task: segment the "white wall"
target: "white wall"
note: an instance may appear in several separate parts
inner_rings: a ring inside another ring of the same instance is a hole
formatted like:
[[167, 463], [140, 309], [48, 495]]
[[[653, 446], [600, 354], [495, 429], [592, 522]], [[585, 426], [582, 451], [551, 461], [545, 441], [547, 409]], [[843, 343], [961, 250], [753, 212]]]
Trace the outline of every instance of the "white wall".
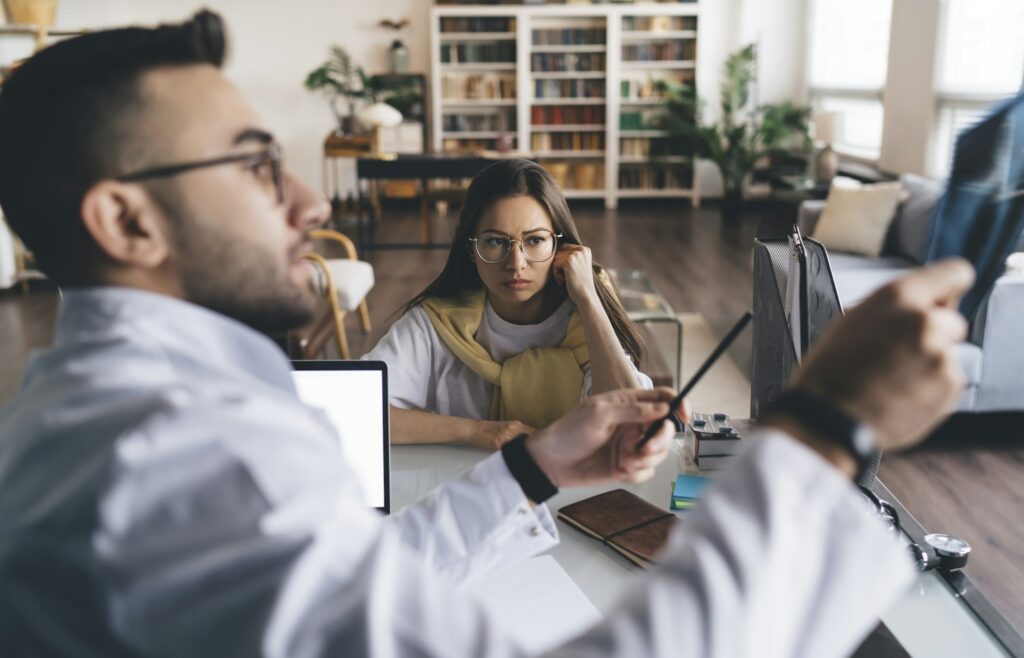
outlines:
[[[316, 189], [321, 189], [321, 156], [323, 140], [335, 123], [323, 99], [302, 87], [306, 74], [325, 60], [330, 44], [342, 44], [369, 73], [387, 72], [387, 50], [394, 32], [378, 27], [380, 19], [409, 18], [413, 25], [401, 34], [411, 52], [411, 70], [427, 72], [429, 0], [60, 0], [57, 19], [58, 27], [97, 27], [182, 20], [204, 6], [220, 13], [227, 22], [231, 47], [226, 73], [241, 89], [282, 143], [289, 167]], [[345, 173], [351, 179], [350, 168]]]

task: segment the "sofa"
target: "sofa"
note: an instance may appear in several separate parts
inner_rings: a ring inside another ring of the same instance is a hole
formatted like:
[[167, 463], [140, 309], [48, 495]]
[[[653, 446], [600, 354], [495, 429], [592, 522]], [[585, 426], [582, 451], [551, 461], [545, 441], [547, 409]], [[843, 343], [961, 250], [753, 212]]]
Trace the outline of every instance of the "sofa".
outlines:
[[[971, 327], [968, 341], [958, 347], [957, 356], [967, 377], [967, 387], [957, 409], [964, 412], [1024, 411], [1024, 347], [1020, 342], [1024, 332], [1024, 272], [1009, 270], [1000, 277], [975, 317], [970, 319]], [[899, 177], [905, 194], [888, 231], [880, 257], [872, 258], [861, 255], [829, 251], [829, 258], [840, 303], [845, 309], [854, 305], [888, 282], [924, 263], [932, 234], [935, 208], [943, 192], [943, 184], [910, 174]], [[826, 201], [803, 201], [798, 212], [798, 224], [803, 235], [812, 236]], [[1024, 251], [1023, 243], [1017, 245], [1017, 251]]]

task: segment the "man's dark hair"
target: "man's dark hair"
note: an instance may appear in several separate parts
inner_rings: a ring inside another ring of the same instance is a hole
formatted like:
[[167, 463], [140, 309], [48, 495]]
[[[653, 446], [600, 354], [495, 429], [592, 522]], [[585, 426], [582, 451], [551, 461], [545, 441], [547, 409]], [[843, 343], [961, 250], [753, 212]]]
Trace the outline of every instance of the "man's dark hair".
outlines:
[[91, 271], [97, 248], [82, 226], [80, 208], [85, 193], [97, 181], [129, 172], [121, 171], [126, 154], [144, 150], [146, 136], [134, 127], [134, 117], [143, 105], [138, 82], [145, 73], [156, 68], [200, 64], [222, 65], [227, 45], [222, 21], [218, 15], [203, 9], [186, 22], [150, 28], [131, 27], [91, 33], [57, 43], [39, 52], [12, 73], [0, 91], [0, 205], [11, 227], [35, 255], [42, 270], [64, 286], [93, 283]]

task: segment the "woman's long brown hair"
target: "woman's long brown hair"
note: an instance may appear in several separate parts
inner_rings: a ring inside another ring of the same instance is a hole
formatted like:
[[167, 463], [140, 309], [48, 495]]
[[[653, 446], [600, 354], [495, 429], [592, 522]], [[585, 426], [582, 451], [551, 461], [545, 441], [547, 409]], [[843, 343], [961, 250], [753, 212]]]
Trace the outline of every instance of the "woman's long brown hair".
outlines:
[[[500, 199], [529, 195], [546, 210], [552, 221], [554, 232], [562, 234], [559, 242], [582, 245], [578, 231], [564, 196], [555, 181], [545, 169], [532, 161], [521, 159], [501, 160], [481, 171], [473, 180], [468, 190], [453, 237], [451, 250], [444, 268], [437, 278], [404, 306], [406, 312], [431, 297], [452, 299], [481, 289], [483, 285], [471, 256], [471, 239], [482, 214], [491, 204]], [[597, 293], [622, 347], [638, 366], [644, 349], [644, 344], [636, 325], [629, 319], [603, 268], [595, 261], [593, 267]]]

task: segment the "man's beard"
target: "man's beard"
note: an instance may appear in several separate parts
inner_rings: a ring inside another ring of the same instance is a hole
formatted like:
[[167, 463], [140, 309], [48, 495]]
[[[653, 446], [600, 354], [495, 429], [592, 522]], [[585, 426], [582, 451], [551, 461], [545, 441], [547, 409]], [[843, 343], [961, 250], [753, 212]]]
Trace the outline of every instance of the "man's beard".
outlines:
[[310, 322], [314, 316], [316, 300], [311, 288], [303, 288], [290, 279], [287, 263], [282, 271], [280, 257], [270, 253], [260, 245], [207, 228], [201, 229], [191, 221], [176, 231], [177, 265], [187, 300], [235, 319], [261, 332], [272, 333], [294, 329]]

